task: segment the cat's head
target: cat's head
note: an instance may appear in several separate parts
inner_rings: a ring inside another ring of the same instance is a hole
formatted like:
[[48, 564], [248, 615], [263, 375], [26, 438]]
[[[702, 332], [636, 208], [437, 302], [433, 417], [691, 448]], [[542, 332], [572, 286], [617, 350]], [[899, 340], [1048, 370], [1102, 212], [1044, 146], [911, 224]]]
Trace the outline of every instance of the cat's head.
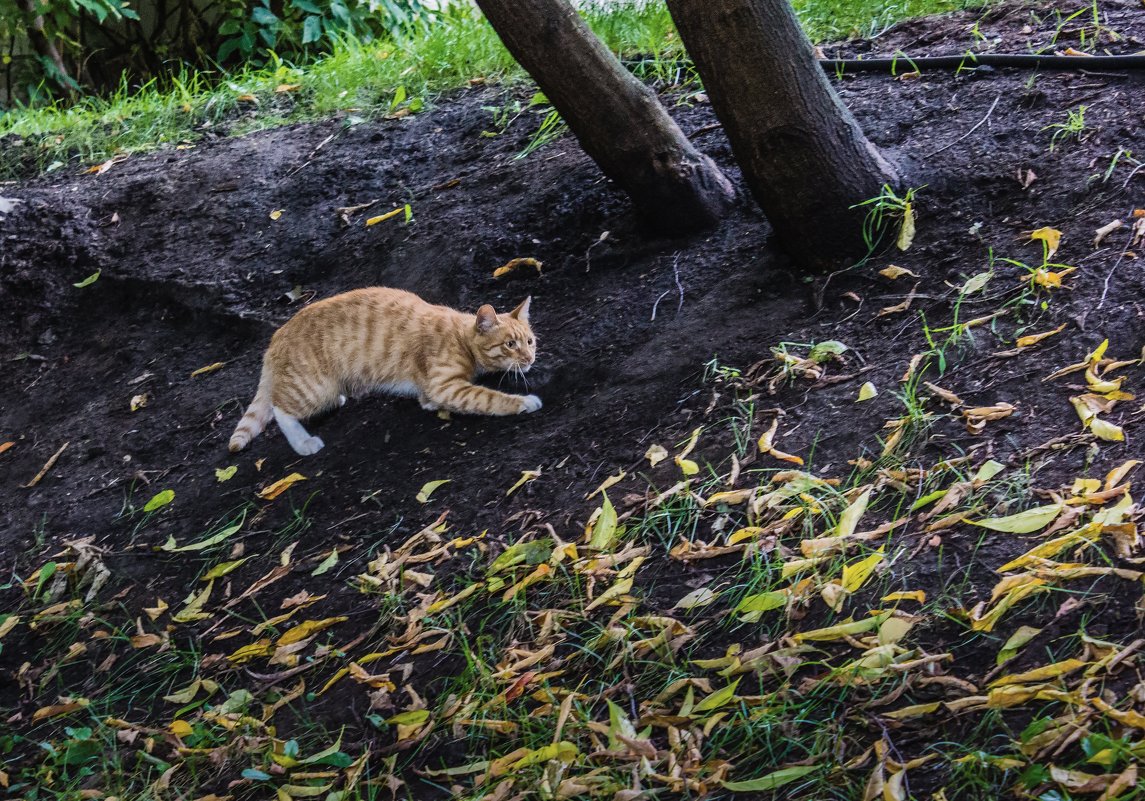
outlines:
[[481, 368], [491, 371], [528, 371], [535, 359], [535, 336], [529, 324], [530, 296], [508, 314], [497, 314], [492, 305], [483, 305], [477, 311], [475, 329], [475, 350]]

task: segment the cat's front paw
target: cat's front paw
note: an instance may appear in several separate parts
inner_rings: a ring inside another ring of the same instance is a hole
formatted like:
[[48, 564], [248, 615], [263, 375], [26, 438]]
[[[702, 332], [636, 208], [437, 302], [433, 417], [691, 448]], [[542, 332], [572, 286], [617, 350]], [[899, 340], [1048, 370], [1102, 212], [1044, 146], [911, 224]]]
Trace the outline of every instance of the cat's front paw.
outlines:
[[542, 401], [537, 395], [529, 395], [522, 398], [522, 413], [529, 413], [534, 412], [542, 408]]

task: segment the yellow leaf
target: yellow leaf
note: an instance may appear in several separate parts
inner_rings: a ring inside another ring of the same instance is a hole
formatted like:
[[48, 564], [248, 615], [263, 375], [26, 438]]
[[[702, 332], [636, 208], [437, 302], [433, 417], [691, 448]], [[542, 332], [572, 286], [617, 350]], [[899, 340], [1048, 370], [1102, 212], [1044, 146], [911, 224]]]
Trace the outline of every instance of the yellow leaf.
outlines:
[[874, 553], [867, 557], [843, 566], [841, 583], [844, 590], [849, 593], [853, 593], [861, 587], [884, 557], [885, 546], [882, 546]]
[[141, 393], [132, 397], [129, 404], [130, 411], [134, 412], [146, 406], [150, 398], [149, 393]]
[[803, 465], [804, 461], [801, 457], [776, 450], [773, 445], [773, 440], [777, 430], [779, 421], [778, 416], [773, 421], [771, 427], [759, 438], [758, 445], [760, 451], [780, 460], [794, 463], [798, 465]]
[[908, 275], [917, 278], [917, 274], [908, 269], [894, 265], [890, 265], [879, 271], [879, 274], [891, 280], [894, 280], [904, 275]]
[[1128, 460], [1109, 472], [1106, 477], [1104, 487], [1107, 491], [1119, 485], [1120, 485], [1132, 470], [1142, 463], [1140, 460], [1132, 459], [1134, 460]]
[[298, 642], [339, 623], [349, 620], [344, 616], [315, 620], [307, 620], [302, 622], [297, 626], [287, 631], [277, 640], [276, 645], [280, 647]]
[[400, 215], [404, 210], [404, 208], [398, 208], [384, 214], [367, 219], [365, 225], [369, 227]]
[[276, 221], [281, 218], [284, 210], [278, 209], [272, 210], [269, 214], [270, 220]]
[[101, 274], [101, 270], [97, 270], [96, 272], [79, 282], [73, 284], [74, 287], [79, 288], [84, 288], [93, 284], [98, 280]]
[[213, 589], [213, 580], [199, 593], [191, 595], [184, 608], [172, 616], [171, 620], [177, 623], [185, 623], [207, 618], [209, 615], [203, 612], [202, 608], [208, 599]]
[[1017, 339], [1016, 344], [1017, 348], [1028, 348], [1035, 344], [1059, 333], [1065, 329], [1066, 324], [1063, 324], [1055, 329], [1037, 334], [1022, 336]]
[[653, 444], [648, 449], [644, 455], [648, 460], [653, 469], [656, 465], [668, 457], [668, 450], [657, 444]]
[[521, 477], [506, 492], [506, 496], [510, 495], [526, 483], [540, 477], [542, 473], [540, 467], [536, 470], [528, 470], [522, 471]]
[[912, 244], [915, 234], [915, 219], [912, 204], [908, 202], [904, 204], [903, 220], [896, 244], [899, 249], [903, 251], [907, 250]]
[[196, 377], [202, 375], [211, 373], [220, 369], [226, 365], [226, 362], [216, 362], [209, 365], [196, 369], [191, 373], [191, 377]]
[[167, 603], [162, 599], [157, 599], [156, 607], [146, 608], [142, 609], [153, 622], [164, 613], [169, 607]]
[[196, 678], [190, 685], [182, 690], [163, 696], [163, 700], [173, 703], [182, 704], [190, 703], [198, 693], [202, 683], [201, 679]]
[[1017, 514], [996, 518], [990, 518], [974, 521], [966, 521], [972, 524], [997, 531], [1009, 533], [1026, 534], [1042, 529], [1051, 523], [1061, 512], [1064, 507], [1063, 503], [1056, 503], [1030, 509]]
[[1106, 441], [1120, 442], [1125, 440], [1124, 432], [1122, 428], [1107, 421], [1094, 417], [1090, 423], [1090, 429], [1097, 438]]
[[452, 480], [436, 480], [428, 482], [420, 489], [416, 496], [416, 500], [420, 503], [424, 504], [428, 502], [431, 496], [436, 489]]
[[857, 400], [859, 402], [872, 399], [878, 395], [877, 389], [873, 383], [868, 381], [861, 386], [858, 393]]
[[849, 504], [840, 516], [838, 524], [833, 532], [835, 537], [846, 538], [853, 535], [859, 521], [865, 512], [873, 489], [868, 487], [856, 500]]
[[12, 631], [21, 621], [21, 616], [13, 614], [7, 614], [0, 622], [0, 638], [2, 638], [8, 633]]
[[155, 494], [143, 507], [143, 512], [151, 512], [168, 505], [175, 499], [175, 493], [173, 490], [167, 489]]
[[702, 607], [712, 604], [718, 597], [719, 594], [708, 588], [704, 587], [695, 590], [685, 595], [676, 602], [673, 607], [688, 610]]
[[186, 720], [173, 720], [168, 727], [168, 731], [173, 735], [177, 737], [184, 737], [192, 733], [193, 729], [191, 725]]
[[398, 713], [385, 721], [385, 722], [392, 725], [414, 726], [423, 724], [429, 719], [430, 715], [429, 710], [423, 709]]
[[1000, 650], [996, 658], [996, 664], [1001, 665], [1008, 661], [1016, 655], [1020, 649], [1041, 633], [1042, 629], [1023, 625], [1009, 637]]
[[295, 472], [290, 474], [284, 478], [277, 481], [263, 489], [258, 493], [258, 497], [267, 500], [273, 500], [284, 492], [295, 483], [306, 480], [305, 476]]
[[284, 84], [276, 85], [275, 92], [278, 93], [285, 93], [297, 91], [301, 86], [301, 84]]
[[919, 704], [903, 707], [889, 712], [883, 713], [883, 716], [896, 720], [903, 720], [928, 715], [934, 713], [942, 706], [942, 702], [934, 702], [925, 704]]
[[693, 708], [693, 712], [702, 712], [711, 711], [732, 702], [736, 698], [735, 691], [738, 685], [742, 679], [736, 679], [735, 681], [709, 695], [696, 704]]
[[1024, 672], [1000, 677], [987, 686], [991, 688], [1009, 685], [1042, 682], [1049, 679], [1061, 677], [1077, 671], [1090, 663], [1079, 659], [1069, 659]]
[[338, 561], [338, 551], [336, 547], [331, 549], [329, 554], [311, 573], [312, 576], [322, 575], [334, 566]]
[[883, 602], [889, 603], [906, 600], [912, 600], [921, 604], [925, 602], [927, 596], [926, 592], [922, 590], [916, 591], [903, 591], [891, 593], [881, 598]]
[[795, 633], [794, 638], [797, 642], [808, 641], [827, 641], [869, 632], [877, 628], [885, 621], [891, 617], [891, 612], [885, 612], [878, 615], [856, 621], [849, 621], [836, 625], [818, 629]]
[[716, 505], [721, 503], [729, 505], [737, 505], [745, 503], [750, 500], [756, 491], [753, 487], [743, 489], [724, 491], [718, 492], [708, 497], [703, 504], [704, 508]]
[[608, 477], [591, 493], [585, 496], [586, 501], [592, 498], [596, 495], [604, 492], [626, 477], [626, 471], [621, 470], [618, 474]]
[[215, 578], [219, 578], [228, 574], [243, 564], [249, 557], [245, 557], [240, 559], [231, 561], [224, 562], [214, 566], [199, 579], [203, 581], [208, 581]]
[[608, 549], [613, 543], [616, 535], [617, 525], [617, 514], [607, 494], [603, 492], [603, 500], [599, 515], [594, 525], [588, 546], [598, 550]]
[[497, 278], [510, 273], [522, 267], [530, 267], [535, 268], [538, 274], [541, 274], [543, 263], [534, 258], [529, 257], [513, 258], [502, 266], [493, 271], [492, 277]]
[[1040, 240], [1045, 242], [1046, 252], [1045, 256], [1046, 260], [1050, 259], [1057, 251], [1059, 247], [1062, 234], [1059, 230], [1049, 227], [1043, 227], [1032, 232], [1030, 236], [1031, 241], [1036, 240]]
[[893, 616], [888, 618], [879, 626], [878, 639], [880, 645], [889, 645], [896, 644], [903, 639], [913, 626], [913, 623], [907, 618]]
[[698, 473], [700, 468], [696, 462], [692, 460], [677, 456], [674, 460], [681, 470], [684, 476], [690, 476]]

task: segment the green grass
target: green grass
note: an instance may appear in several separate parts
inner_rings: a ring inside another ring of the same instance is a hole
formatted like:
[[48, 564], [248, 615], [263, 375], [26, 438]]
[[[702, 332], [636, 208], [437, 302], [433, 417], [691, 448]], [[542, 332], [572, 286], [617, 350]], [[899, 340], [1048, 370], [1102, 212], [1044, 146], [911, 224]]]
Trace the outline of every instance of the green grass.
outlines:
[[[10, 139], [0, 151], [0, 178], [11, 178], [37, 171], [52, 171], [73, 162], [99, 163], [114, 155], [196, 142], [208, 130], [242, 134], [293, 122], [342, 116], [350, 123], [390, 114], [415, 112], [442, 94], [477, 82], [511, 84], [526, 78], [484, 20], [475, 14], [455, 9], [432, 23], [423, 24], [400, 41], [366, 43], [344, 39], [331, 53], [310, 64], [294, 65], [273, 57], [270, 66], [227, 73], [187, 69], [137, 86], [124, 82], [110, 95], [13, 108], [0, 114], [0, 136], [24, 142], [20, 148]], [[665, 85], [683, 81], [689, 73], [679, 66], [684, 52], [664, 3], [652, 3], [589, 12], [589, 23], [613, 51], [624, 57], [642, 56], [638, 75]], [[810, 36], [817, 41], [877, 33], [899, 19], [980, 4], [980, 0], [914, 0], [889, 6], [872, 0], [840, 0], [834, 3], [799, 2], [795, 4]]]

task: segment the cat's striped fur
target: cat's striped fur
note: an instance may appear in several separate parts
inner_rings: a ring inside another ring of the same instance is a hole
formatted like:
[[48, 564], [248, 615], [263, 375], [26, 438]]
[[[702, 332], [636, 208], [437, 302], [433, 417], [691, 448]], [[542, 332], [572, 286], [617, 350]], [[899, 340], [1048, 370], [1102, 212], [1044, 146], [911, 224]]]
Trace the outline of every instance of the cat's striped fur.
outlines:
[[526, 372], [535, 360], [535, 339], [529, 323], [530, 297], [508, 314], [498, 314], [487, 304], [472, 315], [428, 303], [408, 291], [380, 287], [350, 291], [306, 306], [275, 332], [267, 349], [257, 392], [229, 441], [231, 452], [241, 451], [274, 417], [296, 453], [309, 456], [323, 447], [322, 440], [308, 434], [299, 421], [345, 401], [346, 396], [374, 390], [417, 397], [424, 409], [491, 415], [508, 415], [539, 410], [542, 401], [534, 395], [512, 395], [473, 384], [476, 375], [496, 371]]

